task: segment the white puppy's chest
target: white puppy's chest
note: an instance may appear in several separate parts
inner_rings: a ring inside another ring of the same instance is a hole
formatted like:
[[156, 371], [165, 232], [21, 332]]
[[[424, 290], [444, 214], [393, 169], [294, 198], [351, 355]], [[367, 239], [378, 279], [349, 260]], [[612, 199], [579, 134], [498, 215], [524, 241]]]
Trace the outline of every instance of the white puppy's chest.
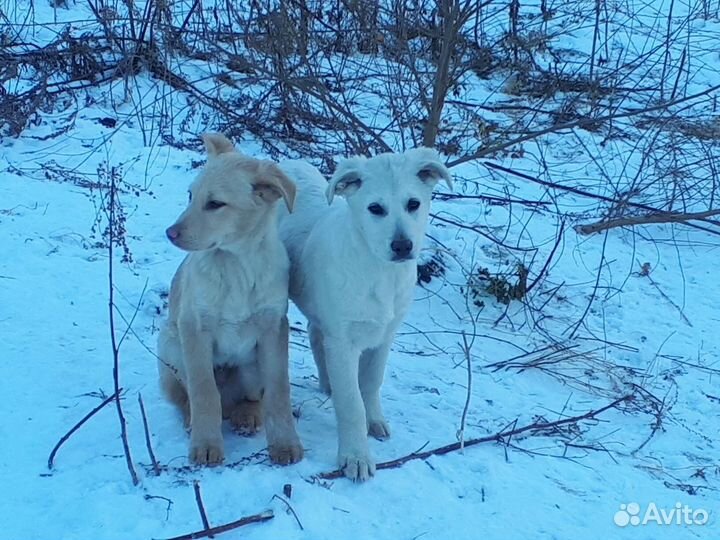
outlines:
[[347, 310], [343, 317], [351, 340], [359, 344], [361, 348], [370, 348], [378, 345], [387, 339], [388, 332], [392, 333], [405, 315], [412, 298], [414, 282], [414, 272], [397, 269], [401, 271], [373, 276], [366, 276], [365, 282], [359, 281], [362, 285], [355, 290], [355, 294], [348, 298]]
[[384, 323], [392, 321], [398, 316], [402, 316], [407, 308], [412, 292], [412, 279], [405, 273], [398, 273], [394, 275], [382, 276], [383, 279], [371, 280], [367, 292], [367, 303], [366, 308], [367, 316]]

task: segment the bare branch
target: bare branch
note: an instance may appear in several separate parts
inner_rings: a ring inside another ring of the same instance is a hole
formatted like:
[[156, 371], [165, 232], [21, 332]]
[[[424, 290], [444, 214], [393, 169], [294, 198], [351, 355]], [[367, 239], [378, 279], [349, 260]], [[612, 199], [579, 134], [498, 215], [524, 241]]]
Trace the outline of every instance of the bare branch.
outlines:
[[140, 408], [145, 436], [146, 446], [149, 456], [151, 460], [152, 466], [156, 476], [160, 476], [160, 468], [155, 456], [152, 448], [151, 441], [150, 433], [144, 405], [141, 393], [138, 393], [138, 400]]
[[[622, 403], [632, 401], [634, 395], [626, 395], [601, 408], [579, 415], [552, 422], [537, 422], [517, 428], [502, 431], [493, 435], [469, 440], [464, 442], [464, 447], [467, 447], [489, 442], [502, 442], [502, 438], [515, 436], [527, 432], [540, 431], [585, 420], [595, 419], [599, 415], [608, 410], [616, 407]], [[434, 455], [442, 455], [459, 450], [463, 445], [459, 442], [441, 447], [411, 454], [389, 461], [377, 464], [376, 469], [380, 470], [400, 467], [409, 461], [418, 460], [424, 460]], [[317, 474], [314, 478], [325, 479], [335, 479], [343, 476], [343, 470], [334, 470], [334, 471]]]
[[244, 526], [254, 523], [264, 522], [274, 518], [274, 513], [270, 510], [266, 510], [266, 511], [253, 515], [245, 517], [229, 523], [204, 530], [186, 534], [166, 539], [167, 540], [195, 540], [201, 538], [211, 537], [211, 535], [223, 533]]
[[464, 452], [465, 442], [464, 436], [466, 419], [471, 399], [472, 383], [471, 345], [469, 344], [466, 333], [463, 330], [461, 334], [463, 342], [462, 347], [466, 362], [467, 378], [467, 387], [465, 403], [461, 417], [461, 424], [457, 434], [460, 445], [461, 452]]
[[[108, 289], [109, 327], [113, 359], [113, 378], [115, 394], [119, 395], [120, 390], [119, 381], [120, 374], [119, 369], [119, 346], [116, 339], [114, 316], [115, 307], [114, 300], [114, 281], [113, 276], [115, 233], [115, 216], [117, 201], [117, 193], [116, 172], [112, 167], [108, 173], [110, 178], [109, 197], [106, 208], [108, 221]], [[139, 480], [133, 464], [128, 441], [126, 421], [119, 398], [115, 399], [116, 408], [121, 431], [121, 438], [127, 467], [134, 485], [138, 484]]]
[[[497, 164], [489, 161], [483, 161], [483, 165], [489, 168], [501, 171], [547, 187], [557, 189], [585, 197], [591, 198], [614, 204], [619, 202], [617, 199], [603, 195], [593, 193], [571, 186], [566, 186], [538, 178]], [[630, 201], [622, 201], [623, 205], [648, 211], [652, 213], [663, 213], [662, 211], [651, 206]], [[720, 232], [709, 228], [685, 221], [684, 223], [689, 226], [716, 235], [720, 235]]]
[[690, 213], [672, 212], [658, 212], [649, 214], [634, 216], [626, 216], [618, 218], [599, 221], [595, 223], [575, 226], [575, 231], [580, 234], [587, 235], [618, 227], [666, 223], [682, 223], [694, 220], [701, 220], [720, 215], [720, 209], [715, 209], [706, 211]]
[[98, 412], [117, 397], [122, 389], [120, 388], [88, 413], [78, 422], [64, 435], [61, 438], [51, 451], [48, 460], [48, 469], [53, 469], [55, 455], [61, 446], [85, 423]]
[[487, 156], [521, 143], [547, 134], [569, 129], [591, 125], [601, 122], [637, 116], [652, 112], [666, 110], [670, 107], [706, 96], [720, 90], [720, 85], [715, 85], [698, 93], [654, 106], [622, 112], [617, 112], [597, 117], [582, 117], [575, 120], [554, 125], [544, 129], [530, 132], [509, 141], [486, 146], [474, 153], [463, 156], [446, 164], [449, 168]]
[[[204, 529], [204, 531], [208, 531], [211, 528], [209, 522], [202, 498], [200, 490], [200, 484], [196, 479], [193, 483], [193, 485], [196, 503], [200, 514]], [[208, 534], [208, 538], [214, 538], [214, 534]]]

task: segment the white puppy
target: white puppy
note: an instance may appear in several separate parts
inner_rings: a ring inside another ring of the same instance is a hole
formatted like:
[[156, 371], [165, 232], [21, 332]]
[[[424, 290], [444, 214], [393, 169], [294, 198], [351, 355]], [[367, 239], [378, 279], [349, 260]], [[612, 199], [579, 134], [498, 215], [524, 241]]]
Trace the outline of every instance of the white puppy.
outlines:
[[167, 229], [167, 237], [178, 247], [189, 252], [173, 279], [169, 299], [169, 317], [160, 334], [158, 347], [160, 380], [167, 396], [180, 408], [191, 431], [189, 455], [192, 461], [203, 465], [221, 462], [224, 456], [221, 422], [225, 416], [241, 431], [255, 433], [264, 419], [270, 457], [273, 462], [283, 464], [299, 461], [303, 454], [291, 411], [288, 369], [288, 325], [287, 320], [289, 259], [277, 233], [276, 201], [282, 197], [290, 210], [295, 197], [295, 186], [274, 163], [249, 158], [235, 151], [230, 141], [221, 134], [203, 135], [209, 161], [190, 188], [190, 204], [174, 224]]
[[372, 158], [354, 157], [341, 161], [329, 184], [311, 165], [295, 161], [280, 163], [281, 168], [298, 184], [298, 196], [293, 214], [282, 213], [279, 232], [291, 259], [290, 296], [307, 318], [309, 336], [322, 390], [331, 393], [338, 423], [339, 446], [338, 461], [346, 476], [355, 481], [364, 481], [374, 474], [375, 465], [369, 451], [367, 434], [382, 439], [389, 437], [390, 431], [381, 409], [380, 392], [387, 358], [395, 333], [411, 302], [417, 269], [416, 258], [423, 243], [433, 188], [441, 178], [451, 187], [451, 177], [436, 151], [426, 148], [417, 148], [401, 154], [383, 154]]

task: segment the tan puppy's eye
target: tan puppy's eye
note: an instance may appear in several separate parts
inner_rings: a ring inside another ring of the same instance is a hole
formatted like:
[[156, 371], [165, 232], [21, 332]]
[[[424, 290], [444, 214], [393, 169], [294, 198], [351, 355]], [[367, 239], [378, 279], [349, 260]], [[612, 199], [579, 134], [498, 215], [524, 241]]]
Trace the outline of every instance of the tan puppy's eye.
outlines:
[[212, 211], [217, 210], [227, 205], [226, 204], [226, 203], [220, 201], [212, 200], [207, 202], [204, 208], [206, 210]]

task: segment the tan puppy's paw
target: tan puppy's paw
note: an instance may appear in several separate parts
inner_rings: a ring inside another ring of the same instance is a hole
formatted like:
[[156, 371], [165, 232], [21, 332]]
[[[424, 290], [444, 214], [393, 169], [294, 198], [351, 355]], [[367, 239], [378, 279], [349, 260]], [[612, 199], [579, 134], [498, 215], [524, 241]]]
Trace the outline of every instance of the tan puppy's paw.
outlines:
[[244, 436], [253, 436], [259, 431], [262, 425], [262, 418], [261, 405], [259, 401], [254, 401], [244, 400], [237, 404], [230, 414], [230, 421], [232, 425], [238, 433]]
[[287, 465], [296, 463], [302, 460], [304, 453], [303, 447], [299, 440], [287, 443], [272, 444], [268, 447], [270, 458], [274, 464]]
[[354, 482], [360, 483], [369, 480], [375, 473], [376, 467], [373, 459], [367, 454], [362, 452], [352, 453], [348, 453], [340, 454], [338, 460], [340, 468], [346, 477]]
[[218, 437], [191, 438], [189, 457], [192, 462], [199, 465], [207, 465], [211, 466], [219, 464], [224, 460], [224, 454], [223, 441], [221, 436]]
[[378, 440], [383, 441], [389, 439], [391, 435], [389, 424], [383, 419], [376, 420], [368, 420], [368, 434], [374, 438]]

